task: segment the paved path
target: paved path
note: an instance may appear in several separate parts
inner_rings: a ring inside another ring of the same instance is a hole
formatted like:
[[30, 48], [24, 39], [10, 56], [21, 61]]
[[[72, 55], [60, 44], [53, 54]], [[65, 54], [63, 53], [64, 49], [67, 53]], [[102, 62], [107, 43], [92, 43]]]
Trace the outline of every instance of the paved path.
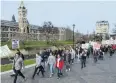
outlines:
[[[34, 71], [34, 67], [26, 69], [25, 70], [24, 72], [23, 70], [23, 74], [28, 78], [26, 82], [23, 82], [21, 77], [18, 77], [17, 83], [116, 83], [116, 54], [113, 54], [115, 55], [111, 58], [110, 59], [108, 55], [107, 54], [104, 61], [98, 61], [98, 63], [96, 64], [93, 63], [93, 59], [91, 58], [87, 60], [87, 67], [85, 69], [81, 70], [80, 67], [80, 63], [75, 64], [77, 63], [75, 63], [72, 67], [71, 71], [69, 72], [64, 72], [64, 76], [59, 80], [58, 81], [56, 73], [54, 76], [55, 77], [49, 78], [49, 74], [47, 71], [46, 74], [45, 78], [41, 78], [41, 73], [40, 76], [35, 76], [35, 80], [33, 80], [31, 79], [33, 71]], [[9, 76], [11, 73], [3, 75], [2, 75], [1, 79], [1, 83], [13, 83], [13, 78], [12, 78]]]

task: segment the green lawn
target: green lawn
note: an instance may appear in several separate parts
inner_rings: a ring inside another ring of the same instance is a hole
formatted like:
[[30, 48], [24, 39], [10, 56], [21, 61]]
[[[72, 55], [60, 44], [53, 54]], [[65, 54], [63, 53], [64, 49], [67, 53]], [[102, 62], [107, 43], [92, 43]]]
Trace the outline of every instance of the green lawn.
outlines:
[[[25, 41], [24, 44], [20, 42], [20, 49], [24, 49], [29, 47], [33, 48], [38, 47], [48, 47], [53, 45], [51, 44], [47, 44], [46, 41]], [[59, 46], [60, 45], [66, 45], [74, 43], [71, 41], [55, 41], [55, 45]], [[11, 50], [12, 48], [12, 42], [10, 41], [6, 42], [1, 42], [1, 46], [6, 45], [6, 43]]]
[[[12, 70], [12, 64], [7, 64], [5, 65], [0, 65], [1, 72], [8, 71], [8, 70]], [[30, 65], [35, 63], [35, 60], [33, 59], [29, 59], [31, 60], [25, 60], [24, 62], [25, 66]]]
[[[47, 41], [25, 41], [24, 44], [25, 44], [24, 46], [21, 42], [20, 45], [20, 49], [29, 49], [27, 50], [40, 47], [40, 48], [44, 47], [42, 48], [52, 46], [50, 43], [49, 45], [45, 42]], [[9, 64], [5, 65], [0, 65], [1, 72], [7, 71], [12, 69], [12, 64]], [[54, 43], [58, 46], [68, 45], [72, 45], [72, 41], [57, 41]], [[12, 49], [12, 45], [11, 41], [7, 41], [9, 42], [1, 42], [1, 46], [6, 45], [7, 44], [10, 49]], [[31, 60], [33, 59], [29, 60], [25, 60], [24, 62], [26, 66], [27, 65], [34, 64], [35, 62], [35, 60]]]

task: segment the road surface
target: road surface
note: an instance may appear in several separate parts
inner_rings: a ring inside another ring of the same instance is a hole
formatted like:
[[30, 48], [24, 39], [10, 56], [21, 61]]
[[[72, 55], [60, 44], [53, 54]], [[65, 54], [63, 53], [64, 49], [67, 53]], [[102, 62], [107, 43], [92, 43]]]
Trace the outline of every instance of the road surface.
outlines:
[[[27, 81], [24, 82], [22, 78], [19, 75], [17, 82], [18, 83], [116, 83], [116, 52], [113, 57], [110, 58], [108, 55], [105, 55], [105, 60], [101, 61], [99, 60], [97, 64], [93, 63], [93, 59], [91, 58], [87, 60], [87, 67], [81, 70], [81, 66], [79, 62], [72, 65], [71, 71], [69, 72], [65, 72], [64, 70], [64, 75], [61, 79], [57, 79], [57, 74], [56, 74], [51, 78], [49, 78], [49, 73], [47, 68], [46, 67], [47, 73], [46, 71], [45, 76], [46, 77], [42, 78], [40, 73], [40, 76], [38, 76], [36, 75], [34, 80], [31, 79], [34, 69], [34, 67], [29, 68], [24, 71], [22, 71], [25, 76], [27, 77]], [[1, 76], [1, 83], [13, 83], [13, 79], [15, 78], [10, 77], [10, 74], [12, 73], [7, 73], [9, 74], [5, 74]]]

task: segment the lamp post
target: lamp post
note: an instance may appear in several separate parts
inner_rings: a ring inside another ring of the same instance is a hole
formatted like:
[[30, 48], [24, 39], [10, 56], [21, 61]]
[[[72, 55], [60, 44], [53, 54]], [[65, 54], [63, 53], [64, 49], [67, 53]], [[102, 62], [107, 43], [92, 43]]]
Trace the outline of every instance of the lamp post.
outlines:
[[74, 48], [74, 32], [75, 24], [73, 24], [73, 50]]

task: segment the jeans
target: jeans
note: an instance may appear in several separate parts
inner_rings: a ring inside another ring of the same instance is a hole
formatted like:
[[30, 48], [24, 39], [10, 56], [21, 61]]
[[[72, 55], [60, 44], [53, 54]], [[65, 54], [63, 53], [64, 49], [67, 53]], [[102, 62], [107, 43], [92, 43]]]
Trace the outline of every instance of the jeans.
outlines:
[[72, 63], [74, 63], [74, 59], [75, 58], [71, 59]]
[[78, 61], [80, 61], [80, 55], [78, 53]]
[[26, 77], [20, 72], [22, 71], [19, 70], [15, 70], [16, 76], [15, 74], [14, 83], [16, 83], [17, 77], [19, 75], [24, 78]]
[[97, 61], [97, 57], [95, 55], [94, 60], [95, 64]]
[[86, 67], [86, 60], [82, 60], [81, 63], [81, 68]]
[[54, 64], [49, 64], [50, 66], [50, 73], [53, 74], [54, 68]]
[[62, 74], [61, 69], [57, 68], [58, 72], [57, 75], [59, 79]]
[[68, 63], [71, 64], [71, 60], [68, 60]]

